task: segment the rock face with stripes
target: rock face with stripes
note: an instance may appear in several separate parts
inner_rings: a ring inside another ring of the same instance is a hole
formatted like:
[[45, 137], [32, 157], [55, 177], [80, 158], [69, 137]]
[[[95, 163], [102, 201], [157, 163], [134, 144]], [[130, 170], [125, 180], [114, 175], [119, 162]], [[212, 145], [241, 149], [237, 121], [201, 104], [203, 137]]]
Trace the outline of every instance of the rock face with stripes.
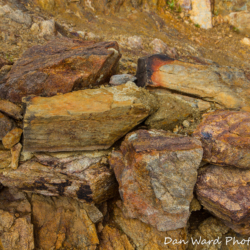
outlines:
[[120, 151], [114, 151], [110, 160], [110, 164], [113, 168], [119, 184], [119, 190], [123, 203], [123, 212], [127, 218], [136, 218], [155, 227], [160, 231], [167, 231], [185, 227], [190, 213], [189, 211], [190, 203], [193, 197], [193, 191], [197, 176], [197, 170], [200, 164], [203, 152], [200, 141], [193, 138], [186, 137], [170, 134], [162, 130], [138, 130], [127, 135], [120, 148]]

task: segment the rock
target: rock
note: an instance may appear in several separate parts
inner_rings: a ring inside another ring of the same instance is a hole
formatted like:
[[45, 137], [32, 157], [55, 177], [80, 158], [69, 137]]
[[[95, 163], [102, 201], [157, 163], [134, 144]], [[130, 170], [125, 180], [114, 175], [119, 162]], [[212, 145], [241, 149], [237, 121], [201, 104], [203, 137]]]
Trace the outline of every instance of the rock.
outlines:
[[10, 169], [4, 169], [4, 171], [0, 172], [0, 181], [4, 186], [11, 187], [15, 187], [26, 192], [36, 193], [49, 196], [68, 196], [82, 201], [100, 203], [117, 195], [117, 183], [113, 172], [106, 164], [102, 163], [102, 157], [95, 156], [91, 157], [76, 153], [72, 155], [63, 154], [55, 155], [49, 155], [39, 154], [34, 158], [20, 165], [16, 170]]
[[250, 39], [248, 38], [243, 38], [240, 42], [245, 45], [250, 46]]
[[36, 234], [37, 249], [79, 249], [94, 250], [99, 242], [97, 235], [95, 226], [88, 216], [82, 203], [66, 197], [46, 197], [38, 195], [32, 195], [31, 201], [32, 205], [32, 212], [34, 227]]
[[194, 113], [194, 109], [184, 101], [180, 99], [168, 92], [163, 89], [154, 89], [149, 92], [153, 94], [157, 97], [159, 105], [159, 109], [148, 118], [145, 122], [145, 124], [150, 127], [148, 128], [155, 129], [159, 129], [170, 130], [174, 129], [176, 125], [180, 123], [189, 117]]
[[221, 219], [228, 227], [232, 228], [235, 232], [246, 235], [250, 234], [249, 218], [250, 210], [250, 198], [249, 200], [250, 190], [248, 184], [246, 184], [250, 182], [250, 170], [246, 170], [229, 167], [224, 167], [212, 165], [208, 165], [200, 169], [196, 186], [196, 193], [198, 198], [201, 203], [206, 209], [217, 217]]
[[137, 78], [135, 76], [128, 74], [122, 74], [120, 75], [113, 75], [110, 79], [109, 84], [117, 86], [118, 85], [124, 84], [128, 82], [129, 81], [134, 82]]
[[185, 128], [191, 127], [190, 126], [190, 124], [188, 120], [184, 120], [183, 123], [182, 123]]
[[133, 37], [128, 37], [127, 44], [131, 49], [137, 49], [142, 50], [143, 48], [143, 42], [141, 37], [139, 36], [131, 36]]
[[219, 0], [214, 3], [214, 12], [218, 14], [226, 15], [231, 13], [232, 12], [239, 12], [245, 10], [247, 10], [247, 5], [249, 5], [249, 0], [241, 0], [243, 1], [232, 0], [229, 5], [229, 3], [223, 1], [223, 0]]
[[114, 171], [119, 184], [119, 190], [123, 203], [123, 212], [127, 218], [135, 218], [139, 219], [143, 222], [151, 225], [161, 231], [175, 230], [179, 228], [185, 227], [189, 216], [189, 209], [190, 203], [193, 197], [193, 190], [197, 176], [197, 170], [202, 158], [202, 151], [201, 143], [197, 140], [192, 138], [179, 136], [159, 130], [138, 130], [127, 135], [121, 146], [121, 151], [114, 151], [110, 160], [110, 164]]
[[10, 12], [7, 16], [8, 17], [14, 21], [21, 24], [25, 24], [28, 27], [30, 27], [32, 23], [32, 20], [29, 14], [24, 13], [20, 10], [18, 10]]
[[[113, 214], [112, 218], [117, 228], [121, 229], [122, 236], [120, 239], [124, 239], [126, 234], [134, 246], [133, 250], [134, 249], [143, 250], [160, 250], [169, 249], [182, 250], [187, 249], [183, 241], [187, 241], [187, 232], [184, 228], [171, 231], [163, 232], [158, 231], [157, 229], [149, 225], [144, 223], [137, 219], [126, 218], [123, 214], [120, 208], [116, 205], [112, 203], [111, 210]], [[163, 244], [169, 241], [169, 237], [170, 238], [179, 242], [181, 244], [172, 245], [172, 243], [168, 244]], [[116, 202], [119, 204], [121, 201]], [[112, 243], [112, 238], [111, 241]]]
[[118, 46], [116, 42], [105, 42], [97, 43], [78, 40], [73, 40], [65, 38], [57, 38], [42, 46], [38, 45], [34, 46], [27, 50], [19, 60], [15, 64], [9, 73], [9, 77], [5, 83], [0, 85], [0, 98], [7, 99], [13, 102], [21, 102], [22, 97], [33, 95], [52, 96], [58, 93], [66, 93], [74, 90], [88, 87], [90, 85], [99, 85], [109, 80], [109, 78], [115, 72], [120, 55]]
[[6, 16], [7, 15], [11, 13], [12, 12], [14, 11], [8, 6], [10, 5], [3, 5], [5, 6], [0, 6], [0, 17]]
[[14, 128], [3, 137], [2, 142], [5, 148], [10, 149], [16, 144], [19, 142], [22, 134], [23, 130], [19, 128]]
[[165, 54], [170, 57], [173, 58], [177, 58], [178, 56], [177, 52], [175, 48], [171, 48], [166, 45], [168, 44], [165, 44], [162, 40], [158, 39], [154, 39], [150, 44], [150, 45], [153, 49], [153, 52], [156, 54]]
[[37, 34], [40, 32], [40, 29], [38, 24], [37, 23], [33, 23], [30, 29], [32, 33]]
[[31, 208], [30, 204], [23, 193], [19, 192], [16, 190], [10, 190], [5, 188], [0, 193], [0, 235], [1, 249], [20, 250], [30, 250], [35, 249], [34, 243], [34, 239], [33, 226], [31, 222]]
[[23, 115], [23, 111], [22, 108], [6, 100], [0, 100], [0, 111], [13, 118], [17, 120], [19, 120], [23, 118], [22, 113]]
[[9, 151], [5, 150], [0, 150], [0, 172], [2, 168], [3, 169], [4, 169], [9, 167], [11, 163], [11, 152], [8, 150]]
[[0, 111], [0, 140], [2, 140], [6, 135], [13, 127], [14, 124], [13, 121], [2, 113]]
[[204, 100], [218, 103], [219, 104], [226, 108], [237, 109], [250, 106], [250, 99], [248, 94], [250, 81], [246, 77], [244, 72], [235, 68], [221, 67], [210, 65], [200, 65], [174, 60], [164, 55], [159, 54], [141, 58], [138, 60], [137, 77], [137, 85], [139, 86], [162, 87], [179, 93], [198, 97]]
[[[48, 98], [40, 97], [26, 98], [27, 106], [24, 121], [24, 151], [36, 152], [39, 151], [73, 151], [103, 149], [111, 147], [113, 143], [119, 139], [137, 125], [141, 123], [145, 118], [153, 112], [157, 104], [156, 99], [144, 89], [138, 87], [131, 81], [126, 84], [114, 87], [78, 91]], [[48, 137], [48, 130], [50, 132]]]
[[191, 0], [179, 0], [178, 3], [181, 7], [182, 8], [186, 10], [191, 10], [192, 8], [191, 4]]
[[201, 140], [204, 151], [203, 158], [204, 161], [224, 166], [231, 166], [245, 169], [250, 167], [250, 151], [249, 153], [250, 145], [250, 112], [238, 111], [227, 111], [220, 110], [204, 115], [203, 121], [199, 124], [197, 128], [193, 134], [193, 136], [200, 140]]
[[52, 20], [47, 20], [43, 21], [40, 23], [40, 27], [41, 33], [38, 35], [43, 36], [52, 36], [56, 35], [56, 30], [55, 23], [54, 19], [50, 19]]
[[[189, 236], [189, 242], [187, 250], [220, 250], [222, 246], [222, 239], [224, 235], [225, 234], [229, 231], [228, 227], [224, 225], [224, 223], [215, 218], [211, 217], [209, 217], [209, 218], [205, 220], [200, 224], [196, 230], [191, 231], [190, 235]], [[211, 241], [211, 243], [203, 244], [194, 244], [195, 241], [199, 243], [201, 238], [201, 241], [204, 240], [207, 242]], [[217, 240], [216, 244], [214, 244], [213, 240]]]
[[[5, 59], [1, 58], [0, 59], [0, 68], [1, 70], [3, 66], [4, 67], [6, 65], [10, 65], [11, 63]], [[0, 70], [0, 72], [1, 72], [1, 71]]]
[[195, 24], [199, 24], [201, 28], [207, 29], [212, 28], [212, 19], [211, 8], [211, 4], [210, 0], [191, 0], [192, 4], [192, 9], [190, 12], [190, 18]]
[[11, 166], [12, 169], [17, 169], [19, 164], [19, 160], [21, 153], [22, 145], [19, 143], [17, 144], [13, 147], [11, 149], [11, 153], [12, 157]]
[[249, 34], [250, 34], [250, 12], [248, 11], [241, 11], [239, 12], [233, 12], [226, 16], [225, 19], [232, 25], [237, 28], [244, 33]]
[[[1, 67], [0, 65], [0, 83], [1, 85], [5, 80], [9, 71], [11, 70], [12, 66], [10, 65], [5, 65]], [[0, 64], [1, 64], [1, 58], [0, 60]]]

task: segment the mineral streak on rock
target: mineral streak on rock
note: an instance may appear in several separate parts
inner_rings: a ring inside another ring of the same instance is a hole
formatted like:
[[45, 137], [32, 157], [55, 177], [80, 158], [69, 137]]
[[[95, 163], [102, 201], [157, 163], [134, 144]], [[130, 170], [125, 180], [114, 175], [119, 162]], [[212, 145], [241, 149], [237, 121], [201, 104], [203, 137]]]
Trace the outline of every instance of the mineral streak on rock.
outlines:
[[149, 115], [153, 112], [157, 105], [155, 97], [145, 90], [137, 87], [134, 83], [130, 82], [129, 83], [115, 87], [77, 91], [63, 95], [60, 95], [48, 98], [40, 97], [26, 98], [27, 107], [24, 119], [24, 151], [36, 152], [39, 151], [73, 151], [103, 149], [109, 148], [112, 144], [123, 136], [134, 127], [139, 124]]
[[250, 235], [250, 225], [249, 221], [250, 215], [250, 191], [249, 187], [250, 179], [250, 170], [246, 170], [229, 167], [224, 167], [212, 165], [209, 165], [200, 169], [196, 186], [196, 190], [197, 196], [201, 203], [206, 209], [217, 217], [221, 219], [227, 226], [231, 228], [238, 233], [246, 235]]
[[98, 43], [78, 40], [74, 40], [66, 38], [57, 38], [42, 46], [38, 45], [34, 46], [27, 50], [19, 60], [15, 64], [9, 73], [7, 82], [0, 85], [0, 98], [7, 99], [13, 102], [21, 102], [22, 98], [29, 95], [48, 96], [52, 96], [58, 93], [67, 93], [73, 90], [85, 88], [91, 85], [99, 85], [109, 80], [110, 76], [114, 74], [119, 60], [121, 56], [117, 42], [102, 42]]
[[210, 65], [193, 64], [172, 59], [162, 54], [156, 54], [138, 59], [137, 78], [137, 86], [146, 86], [166, 88], [172, 91], [195, 97], [201, 98], [208, 101], [216, 102], [226, 108], [237, 109], [250, 106], [249, 91], [249, 86], [250, 82], [243, 71], [232, 68], [212, 66]]
[[228, 111], [219, 110], [214, 112], [210, 113], [204, 115], [203, 121], [199, 124], [193, 136], [201, 140], [204, 149], [203, 160], [215, 164], [225, 166], [231, 166], [246, 169], [250, 169], [250, 112]]
[[180, 228], [185, 227], [189, 216], [189, 209], [190, 203], [193, 197], [193, 190], [197, 176], [197, 169], [201, 161], [203, 150], [199, 141], [188, 137], [184, 137], [168, 133], [164, 131], [150, 130], [138, 130], [127, 135], [121, 146], [121, 151], [114, 151], [110, 160], [110, 165], [114, 168], [115, 174], [119, 184], [119, 190], [123, 203], [123, 211], [127, 218], [138, 218], [143, 222], [151, 225], [155, 227], [160, 231], [174, 230]]

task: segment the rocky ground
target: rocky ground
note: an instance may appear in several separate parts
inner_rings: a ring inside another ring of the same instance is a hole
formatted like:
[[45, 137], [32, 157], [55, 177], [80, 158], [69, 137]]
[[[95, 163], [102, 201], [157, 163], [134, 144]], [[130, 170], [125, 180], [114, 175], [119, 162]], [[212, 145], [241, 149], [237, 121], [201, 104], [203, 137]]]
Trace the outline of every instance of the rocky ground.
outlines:
[[165, 249], [212, 250], [249, 249], [250, 181], [250, 66], [249, 14], [245, 9], [249, 5], [249, 1], [231, 7], [220, 2], [214, 5], [206, 5], [207, 1], [192, 1], [192, 10], [186, 10], [191, 6], [189, 1], [172, 2], [160, 1], [92, 1], [40, 0], [34, 1], [0, 0], [0, 214], [0, 249], [9, 250], [93, 249], [106, 250], [138, 250]]

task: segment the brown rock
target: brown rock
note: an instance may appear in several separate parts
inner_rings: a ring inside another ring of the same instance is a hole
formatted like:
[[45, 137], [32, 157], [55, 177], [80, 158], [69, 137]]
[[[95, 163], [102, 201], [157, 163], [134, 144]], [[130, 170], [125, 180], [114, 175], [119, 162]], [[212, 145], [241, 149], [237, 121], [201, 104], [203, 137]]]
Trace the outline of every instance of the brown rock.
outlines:
[[200, 169], [196, 186], [196, 190], [197, 196], [202, 205], [210, 212], [222, 220], [227, 226], [231, 228], [238, 233], [243, 234], [250, 235], [250, 225], [249, 221], [250, 213], [250, 189], [248, 185], [250, 182], [250, 170], [246, 170], [229, 167], [224, 167], [212, 165], [209, 165]]
[[201, 98], [207, 101], [215, 102], [227, 108], [234, 109], [242, 108], [246, 106], [250, 106], [249, 87], [250, 82], [245, 76], [244, 72], [235, 68], [219, 67], [212, 65], [198, 65], [171, 59], [164, 55], [158, 54], [138, 59], [137, 77], [137, 85], [140, 86], [163, 87], [176, 92]]
[[8, 150], [9, 151], [5, 150], [0, 150], [0, 169], [4, 169], [10, 166], [11, 162], [11, 152]]
[[5, 188], [4, 190], [0, 192], [0, 243], [1, 249], [12, 250], [30, 250], [34, 249], [34, 241], [33, 226], [31, 222], [31, 208], [30, 204], [23, 193], [19, 192], [16, 190], [10, 190]]
[[201, 140], [204, 149], [203, 160], [212, 163], [219, 165], [230, 166], [241, 168], [250, 168], [250, 151], [249, 153], [250, 145], [250, 112], [246, 112], [226, 111], [219, 110], [205, 115], [203, 121], [199, 125], [193, 135], [195, 137]]
[[11, 149], [11, 156], [12, 154], [11, 167], [12, 169], [16, 169], [18, 168], [19, 160], [21, 152], [22, 146], [20, 143], [18, 143], [13, 147]]
[[117, 195], [117, 183], [113, 171], [101, 160], [106, 156], [85, 156], [84, 153], [79, 154], [67, 155], [69, 154], [49, 155], [41, 154], [30, 160], [20, 165], [16, 170], [10, 169], [4, 169], [0, 174], [0, 181], [4, 186], [11, 187], [15, 187], [23, 191], [35, 193], [52, 196], [66, 196], [78, 199], [82, 201], [100, 203]]
[[36, 195], [32, 195], [31, 201], [32, 205], [32, 213], [37, 246], [40, 249], [48, 250], [51, 249], [79, 249], [94, 250], [99, 242], [97, 235], [95, 226], [88, 216], [84, 208], [82, 203], [66, 197], [48, 197]]
[[23, 118], [22, 115], [23, 112], [21, 107], [18, 106], [6, 100], [0, 100], [0, 111], [15, 119], [19, 120]]
[[76, 89], [86, 88], [90, 85], [99, 85], [109, 80], [109, 78], [115, 71], [120, 55], [118, 46], [116, 42], [105, 42], [97, 43], [78, 40], [73, 40], [65, 38], [55, 39], [42, 46], [38, 45], [28, 49], [18, 61], [14, 65], [9, 73], [6, 83], [0, 85], [0, 98], [7, 99], [13, 102], [21, 102], [22, 98], [29, 95], [54, 96], [58, 93], [66, 93]]
[[13, 127], [13, 121], [2, 113], [0, 111], [0, 140], [2, 140], [6, 135]]
[[160, 231], [167, 231], [185, 227], [189, 216], [189, 209], [190, 203], [193, 197], [193, 190], [197, 176], [197, 169], [201, 161], [203, 150], [199, 141], [188, 137], [184, 137], [168, 133], [164, 131], [150, 130], [138, 130], [127, 135], [121, 146], [121, 151], [114, 151], [110, 160], [110, 164], [114, 169], [116, 177], [119, 183], [119, 190], [123, 203], [123, 211], [127, 218], [138, 218], [143, 222], [151, 225], [155, 227]]
[[150, 45], [152, 48], [154, 53], [156, 54], [160, 53], [158, 54], [164, 54], [172, 58], [177, 58], [178, 56], [178, 54], [175, 48], [172, 48], [168, 46], [160, 39], [157, 39], [157, 38], [153, 40], [150, 44]]
[[47, 98], [41, 97], [27, 98], [27, 107], [24, 120], [24, 151], [36, 152], [39, 151], [74, 151], [85, 150], [106, 149], [137, 125], [141, 123], [154, 109], [157, 104], [154, 96], [150, 95], [146, 90], [139, 88], [133, 83], [129, 83], [115, 87], [79, 91]]
[[20, 140], [23, 130], [19, 128], [15, 128], [13, 129], [9, 132], [2, 138], [2, 142], [5, 148], [9, 149], [11, 148], [20, 141]]
[[7, 59], [0, 58], [0, 70], [3, 66], [7, 65], [11, 65], [12, 63], [6, 60]]

